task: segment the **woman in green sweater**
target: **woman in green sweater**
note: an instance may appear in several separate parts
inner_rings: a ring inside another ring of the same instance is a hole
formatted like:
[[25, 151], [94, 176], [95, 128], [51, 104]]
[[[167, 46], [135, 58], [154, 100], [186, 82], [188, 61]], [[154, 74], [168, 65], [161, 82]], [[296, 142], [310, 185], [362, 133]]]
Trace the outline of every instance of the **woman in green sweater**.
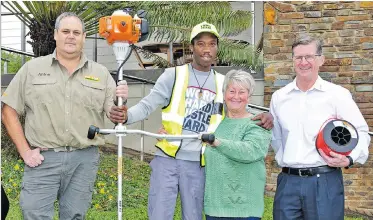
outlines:
[[254, 90], [255, 82], [253, 78], [249, 73], [239, 70], [231, 70], [226, 75], [223, 89], [226, 108], [226, 116], [215, 132], [216, 139], [214, 143], [206, 148], [205, 153], [206, 164], [205, 171], [206, 176], [204, 202], [204, 211], [206, 215], [206, 220], [225, 219], [233, 220], [240, 219], [250, 220], [261, 219], [264, 211], [264, 193], [266, 177], [265, 163], [264, 160], [267, 153], [271, 138], [271, 132], [262, 128], [255, 124], [257, 122], [250, 120], [254, 115], [247, 112], [246, 107]]

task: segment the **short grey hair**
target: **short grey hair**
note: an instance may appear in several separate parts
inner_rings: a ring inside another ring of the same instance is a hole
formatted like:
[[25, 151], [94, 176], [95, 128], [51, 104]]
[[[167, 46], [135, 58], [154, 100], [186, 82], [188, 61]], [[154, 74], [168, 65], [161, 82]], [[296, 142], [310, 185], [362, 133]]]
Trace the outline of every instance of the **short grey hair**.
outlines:
[[294, 56], [294, 48], [300, 45], [308, 45], [315, 42], [316, 44], [316, 52], [318, 55], [322, 55], [322, 47], [323, 43], [321, 39], [314, 37], [311, 36], [306, 34], [303, 34], [299, 36], [293, 44], [292, 47], [292, 52]]
[[238, 70], [232, 69], [226, 74], [223, 86], [223, 93], [225, 93], [228, 87], [231, 83], [239, 84], [240, 85], [244, 88], [248, 90], [249, 96], [250, 97], [251, 97], [254, 91], [255, 87], [255, 81], [251, 74], [242, 70]]
[[85, 25], [83, 20], [76, 14], [72, 12], [65, 12], [61, 14], [57, 17], [55, 24], [55, 29], [58, 30], [60, 25], [60, 23], [63, 18], [70, 17], [74, 17], [78, 18], [82, 25], [82, 30], [84, 34], [85, 32]]

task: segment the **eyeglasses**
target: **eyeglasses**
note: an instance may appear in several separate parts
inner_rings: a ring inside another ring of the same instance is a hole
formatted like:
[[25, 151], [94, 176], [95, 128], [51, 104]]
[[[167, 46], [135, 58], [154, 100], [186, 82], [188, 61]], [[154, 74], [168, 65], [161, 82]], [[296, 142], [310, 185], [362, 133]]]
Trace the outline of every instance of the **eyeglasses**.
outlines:
[[307, 62], [311, 62], [315, 60], [316, 57], [321, 56], [323, 55], [315, 54], [315, 55], [311, 55], [299, 56], [294, 56], [293, 59], [295, 62], [301, 62], [303, 59], [304, 57]]

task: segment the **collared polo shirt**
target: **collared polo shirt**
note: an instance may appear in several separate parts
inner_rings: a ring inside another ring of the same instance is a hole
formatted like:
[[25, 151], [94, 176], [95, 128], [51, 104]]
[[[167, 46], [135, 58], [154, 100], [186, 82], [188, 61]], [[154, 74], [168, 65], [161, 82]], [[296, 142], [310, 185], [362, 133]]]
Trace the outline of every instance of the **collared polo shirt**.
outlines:
[[103, 128], [105, 113], [108, 114], [114, 103], [116, 85], [108, 70], [104, 66], [86, 58], [85, 54], [82, 53], [80, 62], [76, 70], [70, 75], [65, 67], [60, 64], [56, 57], [56, 50], [54, 53], [46, 56], [35, 58], [24, 64], [15, 76], [2, 96], [2, 102], [16, 110], [19, 115], [25, 114], [25, 136], [30, 145], [35, 147], [52, 148], [59, 148], [68, 146], [76, 149], [85, 148], [92, 145], [104, 145], [104, 138], [98, 134], [94, 140], [87, 139], [88, 126], [93, 125]]

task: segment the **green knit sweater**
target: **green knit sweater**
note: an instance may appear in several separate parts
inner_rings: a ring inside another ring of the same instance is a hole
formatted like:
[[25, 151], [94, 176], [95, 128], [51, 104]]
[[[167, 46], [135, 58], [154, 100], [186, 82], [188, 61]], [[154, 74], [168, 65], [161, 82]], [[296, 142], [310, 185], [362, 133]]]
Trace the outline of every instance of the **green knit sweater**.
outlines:
[[204, 200], [204, 211], [207, 215], [219, 217], [262, 217], [264, 210], [264, 191], [266, 178], [266, 174], [264, 158], [266, 156], [271, 139], [271, 131], [266, 130], [256, 125], [250, 118], [236, 119], [226, 117], [220, 124], [215, 132], [216, 138], [221, 142], [219, 146], [215, 147], [208, 146], [205, 151], [206, 168], [205, 166], [206, 178]]

